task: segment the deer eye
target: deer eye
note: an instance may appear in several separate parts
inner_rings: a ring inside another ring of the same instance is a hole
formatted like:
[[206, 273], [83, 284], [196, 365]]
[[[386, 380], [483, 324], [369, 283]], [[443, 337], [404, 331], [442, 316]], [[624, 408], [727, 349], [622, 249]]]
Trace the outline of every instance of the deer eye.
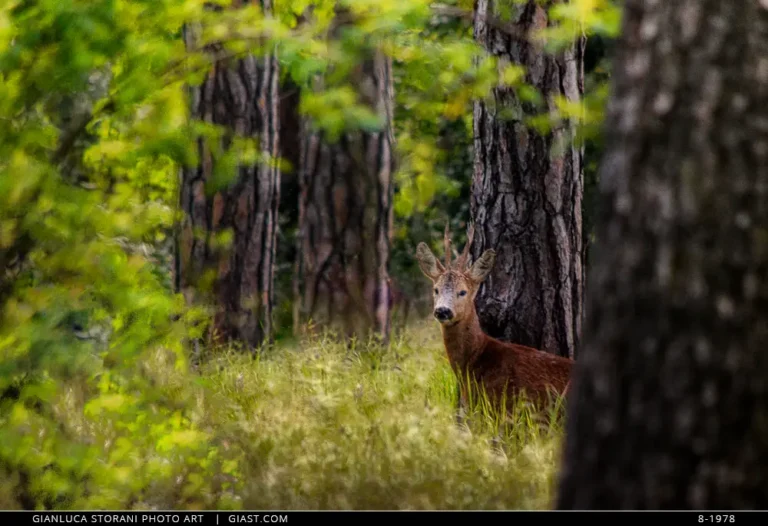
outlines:
[[435, 294], [439, 294], [437, 293], [439, 292], [437, 288], [435, 288], [434, 291]]
[[460, 297], [465, 296], [467, 293], [467, 291], [463, 290], [458, 293], [459, 298]]

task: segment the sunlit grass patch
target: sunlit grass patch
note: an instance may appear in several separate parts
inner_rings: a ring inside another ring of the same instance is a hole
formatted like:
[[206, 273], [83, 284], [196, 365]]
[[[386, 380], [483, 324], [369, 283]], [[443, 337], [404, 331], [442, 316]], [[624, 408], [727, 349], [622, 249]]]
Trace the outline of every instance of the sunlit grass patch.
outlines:
[[549, 506], [560, 436], [557, 426], [541, 428], [526, 410], [514, 412], [511, 421], [478, 404], [465, 424], [459, 425], [456, 418], [456, 382], [446, 359], [436, 327], [428, 324], [416, 326], [388, 350], [359, 348], [353, 349], [321, 336], [290, 348], [278, 348], [254, 358], [230, 352], [205, 363], [202, 374], [212, 392], [207, 398], [205, 411], [245, 454], [243, 506], [247, 508], [294, 509], [472, 509], [543, 508]]
[[96, 378], [74, 377], [56, 386], [46, 418], [41, 418], [27, 402], [5, 400], [6, 418], [0, 420], [2, 455], [14, 463], [0, 464], [0, 503], [3, 509], [481, 509], [542, 509], [550, 506], [561, 433], [558, 425], [544, 426], [517, 400], [509, 418], [490, 410], [485, 399], [472, 404], [463, 422], [456, 420], [457, 383], [447, 361], [436, 326], [418, 323], [386, 349], [376, 344], [350, 346], [323, 335], [292, 345], [281, 344], [257, 355], [211, 348], [196, 370], [188, 371], [162, 348], [146, 353], [133, 380], [103, 372]]

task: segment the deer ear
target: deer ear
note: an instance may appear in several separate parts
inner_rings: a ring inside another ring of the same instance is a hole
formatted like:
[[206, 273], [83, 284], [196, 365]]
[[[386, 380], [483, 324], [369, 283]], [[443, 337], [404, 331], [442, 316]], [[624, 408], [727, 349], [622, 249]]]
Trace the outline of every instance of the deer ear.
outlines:
[[444, 268], [424, 242], [422, 242], [417, 246], [416, 255], [420, 269], [427, 277], [433, 280], [437, 279], [444, 270]]
[[471, 280], [478, 284], [482, 282], [486, 278], [493, 268], [496, 257], [496, 252], [492, 249], [488, 249], [482, 254], [478, 260], [473, 263], [467, 274]]

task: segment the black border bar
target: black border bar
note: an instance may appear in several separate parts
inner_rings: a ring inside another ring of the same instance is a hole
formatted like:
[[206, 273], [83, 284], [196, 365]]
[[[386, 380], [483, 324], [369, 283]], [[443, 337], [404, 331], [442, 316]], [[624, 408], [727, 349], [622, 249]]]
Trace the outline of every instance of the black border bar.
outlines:
[[[404, 526], [408, 524], [423, 524], [429, 520], [448, 521], [468, 521], [485, 526], [496, 524], [510, 526], [511, 521], [529, 521], [539, 526], [546, 524], [563, 524], [573, 526], [578, 517], [590, 520], [590, 526], [598, 524], [610, 524], [614, 526], [629, 526], [633, 524], [654, 525], [648, 521], [659, 521], [662, 517], [674, 519], [676, 525], [767, 525], [768, 511], [495, 511], [292, 511], [284, 510], [226, 511], [0, 511], [0, 521], [5, 524], [21, 523], [25, 525], [60, 525], [75, 526], [81, 524], [154, 526], [159, 525], [243, 526], [262, 525], [284, 526], [309, 525], [320, 525], [329, 520], [335, 525], [347, 524], [356, 525], [379, 518], [389, 521], [398, 521], [394, 526]], [[447, 526], [445, 521], [440, 526]]]

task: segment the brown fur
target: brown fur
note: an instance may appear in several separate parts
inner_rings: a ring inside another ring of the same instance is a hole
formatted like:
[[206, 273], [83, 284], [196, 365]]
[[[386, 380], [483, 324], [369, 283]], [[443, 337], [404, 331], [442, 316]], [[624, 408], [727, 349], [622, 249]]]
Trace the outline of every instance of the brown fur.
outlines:
[[[446, 256], [445, 266], [439, 262], [424, 243], [420, 243], [416, 254], [423, 273], [434, 283], [435, 315], [439, 320], [438, 311], [441, 307], [452, 312], [452, 318], [440, 320], [446, 352], [454, 372], [462, 377], [461, 401], [463, 406], [467, 401], [466, 379], [484, 389], [492, 403], [498, 405], [506, 394], [507, 406], [522, 393], [541, 410], [552, 401], [553, 392], [563, 397], [567, 393], [573, 360], [525, 346], [502, 341], [487, 335], [481, 328], [475, 305], [475, 298], [481, 283], [487, 277], [495, 262], [495, 252], [490, 248], [473, 265], [468, 265], [468, 251], [474, 231], [470, 226], [468, 241], [461, 256], [451, 265], [449, 252]], [[449, 239], [446, 228], [445, 247], [449, 251]]]

